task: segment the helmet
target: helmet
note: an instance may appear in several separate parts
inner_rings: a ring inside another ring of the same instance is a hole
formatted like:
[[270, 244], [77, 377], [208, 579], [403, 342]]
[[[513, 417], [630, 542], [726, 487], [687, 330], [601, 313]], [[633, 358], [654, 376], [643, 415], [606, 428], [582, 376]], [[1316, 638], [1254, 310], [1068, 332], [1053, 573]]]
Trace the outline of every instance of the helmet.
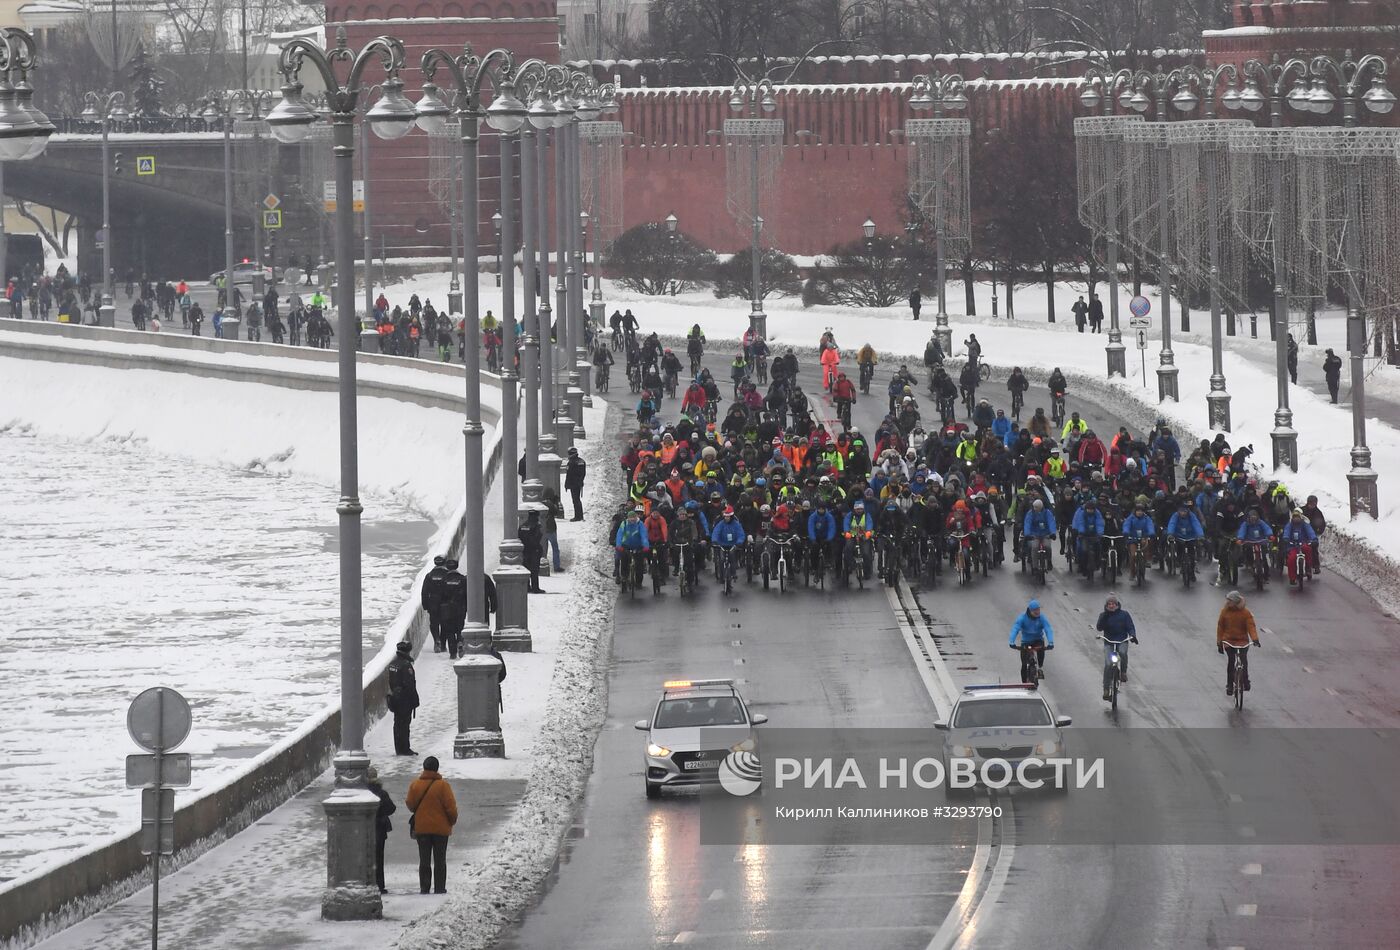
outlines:
[[824, 475], [820, 479], [820, 484], [830, 484], [831, 480], [829, 476]]
[[760, 508], [760, 512], [763, 514], [767, 514], [771, 513], [771, 507], [767, 504], [763, 504]]
[[761, 476], [755, 479], [755, 485], [758, 487], [765, 487], [768, 481], [763, 477]]

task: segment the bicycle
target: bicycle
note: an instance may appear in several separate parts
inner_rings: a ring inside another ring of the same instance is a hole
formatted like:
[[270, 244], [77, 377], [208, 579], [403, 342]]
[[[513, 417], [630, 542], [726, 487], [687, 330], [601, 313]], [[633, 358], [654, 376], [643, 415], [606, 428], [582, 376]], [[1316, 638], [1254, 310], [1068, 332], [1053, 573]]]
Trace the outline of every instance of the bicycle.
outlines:
[[824, 590], [825, 584], [825, 554], [827, 546], [826, 542], [818, 541], [813, 543], [813, 550], [807, 564], [808, 569], [804, 576], [807, 586], [811, 586], [813, 576], [815, 576], [817, 585]]
[[842, 586], [849, 586], [851, 573], [854, 573], [859, 588], [863, 590], [870, 558], [868, 553], [869, 531], [862, 534], [846, 534], [847, 542], [844, 548], [842, 567]]
[[1122, 535], [1110, 535], [1104, 534], [1103, 539], [1105, 543], [1101, 566], [1104, 581], [1110, 586], [1114, 585], [1120, 573], [1120, 545], [1123, 539]]
[[901, 571], [902, 547], [898, 540], [891, 535], [881, 535], [877, 546], [879, 565], [878, 572], [887, 587], [897, 587]]
[[1127, 651], [1127, 641], [1112, 641], [1106, 636], [1101, 634], [1099, 638], [1113, 648], [1108, 653], [1105, 663], [1106, 691], [1109, 695], [1108, 700], [1113, 711], [1117, 711], [1120, 686], [1123, 676], [1122, 667]]
[[1035, 686], [1044, 676], [1038, 660], [1039, 655], [1038, 644], [1043, 644], [1043, 641], [1034, 641], [1030, 643], [1022, 643], [1019, 647], [1021, 662], [1021, 682], [1026, 685]]
[[1052, 413], [1051, 417], [1053, 424], [1057, 427], [1063, 426], [1065, 419], [1065, 392], [1052, 392]]
[[595, 374], [595, 389], [599, 392], [604, 393], [608, 392], [609, 381], [610, 373], [608, 364], [603, 364], [596, 367]]
[[651, 573], [654, 596], [659, 596], [667, 575], [667, 567], [669, 563], [669, 559], [663, 547], [657, 546], [653, 548], [651, 559]]
[[1265, 547], [1269, 543], [1267, 540], [1253, 541], [1246, 540], [1241, 543], [1250, 547], [1249, 559], [1257, 590], [1261, 591], [1265, 588], [1268, 577], [1269, 569]]
[[1236, 711], [1242, 711], [1244, 706], [1244, 694], [1249, 687], [1250, 683], [1245, 673], [1244, 661], [1243, 657], [1249, 646], [1258, 646], [1254, 643], [1242, 646], [1226, 643], [1221, 643], [1222, 648], [1230, 651], [1233, 656], [1233, 662], [1230, 668], [1229, 691], [1233, 693]]
[[979, 361], [977, 373], [979, 381], [983, 383], [989, 382], [992, 374], [990, 365]]
[[718, 578], [722, 581], [725, 597], [732, 594], [735, 577], [734, 556], [734, 550], [732, 546], [717, 546], [715, 561]]
[[1311, 575], [1307, 554], [1307, 546], [1303, 544], [1294, 544], [1286, 562], [1291, 569], [1290, 586], [1295, 586], [1301, 591]]
[[665, 391], [667, 398], [674, 399], [676, 396], [678, 385], [678, 374], [674, 371], [668, 371], [665, 378], [664, 385]]
[[694, 543], [685, 545], [680, 548], [679, 581], [680, 594], [683, 598], [691, 595], [697, 587], [698, 575], [695, 565]]
[[1103, 559], [1102, 536], [1095, 534], [1081, 537], [1086, 547], [1083, 555], [1076, 558], [1076, 564], [1085, 580], [1091, 581], [1098, 570]]
[[619, 580], [623, 590], [630, 597], [635, 598], [637, 591], [641, 585], [643, 574], [640, 552], [632, 549], [624, 550], [621, 563], [619, 567]]
[[836, 399], [836, 406], [839, 419], [845, 430], [849, 431], [852, 427], [851, 418], [851, 401], [846, 399]]
[[960, 586], [965, 586], [969, 584], [972, 578], [973, 568], [970, 553], [970, 545], [966, 546], [962, 543], [971, 536], [968, 532], [950, 532], [948, 536], [956, 542], [955, 550], [949, 557], [957, 573]]
[[1145, 581], [1147, 565], [1149, 559], [1146, 547], [1148, 543], [1146, 538], [1129, 542], [1128, 549], [1129, 572], [1133, 580], [1134, 586], [1141, 586]]
[[1196, 560], [1194, 542], [1189, 540], [1178, 542], [1178, 557], [1183, 585], [1187, 590], [1196, 581]]
[[1035, 582], [1043, 586], [1046, 582], [1046, 576], [1049, 570], [1050, 560], [1050, 552], [1046, 537], [1036, 537], [1036, 546], [1030, 557], [1023, 559], [1022, 564], [1023, 572], [1027, 567], [1027, 561]]
[[755, 366], [759, 385], [765, 385], [769, 382], [768, 365], [768, 357], [762, 354], [756, 357]]
[[874, 375], [875, 363], [859, 363], [859, 386], [862, 394], [868, 395], [870, 391], [870, 385]]
[[627, 376], [630, 390], [633, 394], [637, 394], [641, 392], [641, 368], [639, 364], [632, 363], [627, 365]]
[[691, 375], [693, 377], [697, 376], [701, 369], [702, 354], [696, 353], [689, 354]]
[[1021, 411], [1024, 405], [1024, 393], [1018, 389], [1012, 392], [1012, 418], [1019, 423]]
[[620, 324], [612, 329], [611, 344], [611, 349], [616, 352], [621, 351], [623, 344], [623, 336]]
[[1224, 586], [1233, 587], [1238, 586], [1238, 574], [1239, 562], [1236, 552], [1236, 546], [1232, 543], [1232, 539], [1227, 537], [1221, 538], [1217, 548], [1217, 561], [1219, 566], [1221, 582]]

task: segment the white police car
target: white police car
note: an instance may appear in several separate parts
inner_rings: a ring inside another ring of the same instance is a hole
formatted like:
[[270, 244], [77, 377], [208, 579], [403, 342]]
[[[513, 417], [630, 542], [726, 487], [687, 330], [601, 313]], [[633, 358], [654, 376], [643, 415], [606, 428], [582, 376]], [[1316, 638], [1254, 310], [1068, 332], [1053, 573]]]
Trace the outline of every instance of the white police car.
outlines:
[[[945, 776], [952, 776], [955, 762], [965, 766], [969, 763], [978, 782], [982, 783], [987, 762], [1005, 763], [1013, 773], [1011, 785], [1016, 785], [1021, 776], [1053, 786], [1057, 771], [1044, 760], [1064, 758], [1066, 753], [1062, 729], [1071, 725], [1072, 717], [1055, 715], [1034, 684], [965, 686], [948, 719], [935, 722], [935, 728], [946, 732], [942, 754]], [[999, 781], [1007, 770], [995, 765], [992, 769], [993, 781]], [[950, 795], [959, 791], [951, 781], [944, 780]], [[1056, 788], [1065, 791], [1065, 784]]]
[[635, 722], [635, 729], [648, 733], [644, 756], [645, 791], [648, 798], [658, 797], [663, 787], [723, 783], [726, 778], [752, 781], [754, 791], [758, 784], [758, 738], [753, 728], [767, 721], [766, 715], [751, 713], [731, 679], [667, 680], [652, 717]]

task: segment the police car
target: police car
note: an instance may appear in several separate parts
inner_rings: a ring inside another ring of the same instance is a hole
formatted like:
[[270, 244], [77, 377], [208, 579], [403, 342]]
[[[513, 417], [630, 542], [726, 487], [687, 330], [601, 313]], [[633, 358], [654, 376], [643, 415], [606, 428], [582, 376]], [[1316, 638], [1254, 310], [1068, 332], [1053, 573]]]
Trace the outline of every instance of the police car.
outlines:
[[741, 753], [746, 763], [757, 764], [758, 739], [753, 727], [768, 721], [766, 715], [751, 712], [738, 692], [732, 679], [667, 680], [651, 718], [636, 721], [635, 728], [648, 734], [644, 754], [645, 791], [648, 798], [658, 798], [662, 788], [717, 783], [721, 781], [720, 768], [731, 753]]
[[[1062, 728], [1072, 725], [1072, 717], [1055, 715], [1034, 684], [965, 686], [948, 719], [935, 722], [936, 729], [946, 732], [942, 757], [946, 776], [951, 774], [954, 761], [971, 762], [975, 775], [981, 780], [984, 764], [991, 760], [1004, 761], [1014, 772], [1025, 759], [1047, 760], [1066, 756]], [[1044, 780], [1047, 788], [1054, 784], [1054, 766], [1028, 767], [1023, 771], [1027, 778]], [[1003, 770], [994, 767], [993, 774], [1000, 779]], [[959, 791], [948, 783], [949, 794]]]

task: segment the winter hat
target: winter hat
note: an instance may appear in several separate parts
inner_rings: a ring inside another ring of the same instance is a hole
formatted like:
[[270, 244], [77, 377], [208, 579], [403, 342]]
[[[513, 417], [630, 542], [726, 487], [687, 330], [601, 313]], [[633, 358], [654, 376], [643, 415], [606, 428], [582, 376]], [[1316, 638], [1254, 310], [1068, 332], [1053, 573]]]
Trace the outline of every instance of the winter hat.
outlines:
[[434, 566], [440, 566], [444, 565], [447, 560], [445, 556], [436, 556], [434, 559]]
[[397, 644], [397, 653], [405, 655], [409, 655], [412, 650], [412, 644], [408, 641], [402, 641]]
[[1243, 603], [1243, 598], [1241, 594], [1238, 590], [1232, 590], [1226, 596], [1226, 600], [1231, 603], [1239, 605]]
[[367, 781], [371, 783], [377, 782], [379, 778], [379, 774], [376, 768], [370, 767], [367, 772]]
[[1040, 609], [1040, 605], [1038, 600], [1031, 600], [1028, 604], [1026, 608], [1028, 612]]

